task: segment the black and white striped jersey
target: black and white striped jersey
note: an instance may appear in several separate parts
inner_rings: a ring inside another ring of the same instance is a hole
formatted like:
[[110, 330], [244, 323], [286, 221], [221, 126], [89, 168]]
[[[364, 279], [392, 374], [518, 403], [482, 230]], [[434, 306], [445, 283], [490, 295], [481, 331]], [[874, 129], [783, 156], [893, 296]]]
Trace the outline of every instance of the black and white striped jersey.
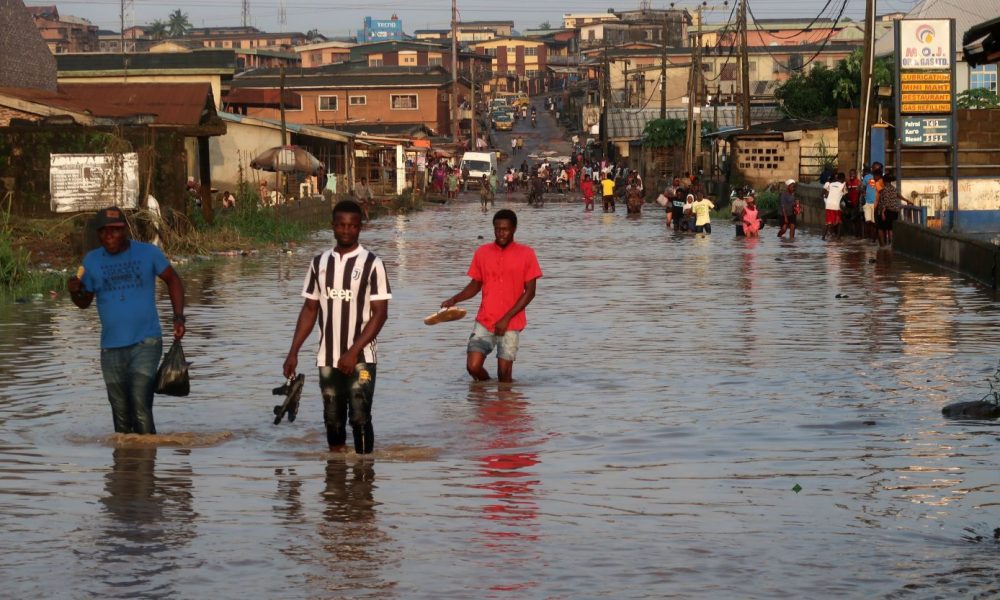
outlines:
[[[317, 366], [335, 367], [341, 355], [346, 353], [371, 317], [371, 301], [391, 299], [391, 289], [383, 262], [376, 255], [359, 245], [355, 250], [342, 256], [332, 249], [314, 257], [305, 278], [302, 297], [320, 302], [320, 337]], [[375, 340], [364, 348], [358, 362], [377, 363]]]

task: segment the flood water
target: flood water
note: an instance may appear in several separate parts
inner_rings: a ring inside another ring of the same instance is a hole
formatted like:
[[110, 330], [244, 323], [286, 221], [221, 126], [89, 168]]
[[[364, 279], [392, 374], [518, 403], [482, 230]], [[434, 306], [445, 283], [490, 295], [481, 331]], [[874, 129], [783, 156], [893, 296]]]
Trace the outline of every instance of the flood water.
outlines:
[[985, 598], [1000, 595], [998, 476], [1000, 430], [994, 422], [945, 422], [939, 411], [948, 402], [982, 398], [998, 361], [1000, 310], [993, 294], [960, 277], [853, 240], [826, 244], [809, 231], [782, 243], [768, 227], [760, 240], [733, 239], [731, 226], [717, 222], [714, 236], [698, 238], [666, 232], [659, 210], [640, 217], [582, 213], [578, 204], [519, 205], [518, 241], [534, 245], [543, 269], [510, 389], [470, 382], [463, 365], [472, 319], [426, 328], [421, 319], [464, 285], [472, 251], [492, 239], [491, 218], [471, 202], [374, 222], [361, 241], [385, 259], [393, 287], [389, 321], [382, 333], [375, 404], [376, 456], [367, 461], [327, 454], [313, 358], [315, 335], [302, 349], [307, 389], [297, 422], [272, 425], [273, 396], [298, 310], [306, 261], [333, 239], [325, 231], [291, 254], [274, 253], [178, 266], [189, 292], [187, 356], [193, 363], [191, 397], [155, 399], [159, 439], [115, 440], [99, 367], [97, 313], [77, 310], [66, 298], [0, 307], [0, 595], [7, 598]]

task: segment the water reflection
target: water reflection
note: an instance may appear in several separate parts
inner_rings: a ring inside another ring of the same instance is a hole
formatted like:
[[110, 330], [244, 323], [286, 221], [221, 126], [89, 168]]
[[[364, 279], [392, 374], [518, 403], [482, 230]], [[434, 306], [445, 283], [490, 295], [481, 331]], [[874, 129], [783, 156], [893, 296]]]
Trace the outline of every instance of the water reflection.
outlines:
[[375, 491], [377, 487], [374, 461], [369, 458], [358, 459], [352, 463], [347, 462], [344, 457], [338, 456], [327, 461], [325, 469], [325, 484], [322, 494], [323, 507], [322, 512], [323, 519], [318, 525], [318, 535], [323, 553], [319, 558], [323, 568], [317, 575], [317, 582], [328, 592], [350, 593], [352, 597], [383, 597], [382, 591], [393, 587], [394, 583], [385, 579], [384, 574], [394, 554], [390, 544], [393, 539], [379, 528], [376, 510]]
[[[105, 478], [104, 495], [100, 501], [104, 513], [109, 519], [97, 544], [100, 551], [98, 577], [102, 587], [99, 596], [142, 597], [176, 597], [174, 586], [177, 572], [189, 566], [182, 563], [180, 550], [192, 542], [196, 535], [195, 521], [198, 515], [193, 509], [192, 470], [186, 460], [157, 474], [156, 466], [158, 449], [154, 447], [120, 447], [113, 450], [113, 463]], [[186, 456], [188, 451], [178, 450], [177, 455]]]
[[467, 400], [475, 406], [475, 423], [481, 427], [482, 454], [478, 459], [478, 477], [469, 487], [482, 493], [484, 501], [477, 538], [484, 556], [490, 557], [485, 567], [493, 571], [491, 579], [503, 581], [489, 587], [492, 592], [523, 591], [538, 587], [539, 582], [531, 577], [532, 567], [543, 558], [539, 544], [539, 531], [537, 489], [541, 482], [535, 468], [541, 460], [537, 452], [524, 449], [535, 433], [533, 419], [523, 394], [509, 384], [499, 384], [498, 389], [489, 384], [472, 384]]

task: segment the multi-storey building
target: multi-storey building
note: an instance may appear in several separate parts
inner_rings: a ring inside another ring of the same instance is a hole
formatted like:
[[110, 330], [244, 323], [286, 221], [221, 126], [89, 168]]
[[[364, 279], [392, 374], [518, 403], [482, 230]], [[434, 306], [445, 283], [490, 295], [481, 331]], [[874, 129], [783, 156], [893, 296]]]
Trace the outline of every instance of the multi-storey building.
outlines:
[[35, 6], [26, 8], [31, 15], [39, 32], [53, 54], [71, 52], [95, 52], [99, 50], [98, 27], [79, 17], [67, 16], [60, 17], [56, 6]]

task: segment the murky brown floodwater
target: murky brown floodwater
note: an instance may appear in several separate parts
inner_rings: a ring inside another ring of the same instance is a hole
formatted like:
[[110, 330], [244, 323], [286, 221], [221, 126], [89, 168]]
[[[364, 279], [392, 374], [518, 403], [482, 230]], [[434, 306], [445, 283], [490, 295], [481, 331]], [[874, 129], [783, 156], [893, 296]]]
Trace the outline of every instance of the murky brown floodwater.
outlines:
[[[307, 259], [332, 239], [326, 232], [295, 253], [180, 266], [190, 294], [188, 353], [195, 379], [190, 398], [156, 398], [160, 445], [108, 438], [111, 422], [98, 365], [96, 311], [81, 312], [64, 299], [0, 307], [0, 585], [6, 598], [924, 598], [993, 597], [1000, 594], [998, 476], [999, 431], [994, 423], [946, 423], [939, 414], [944, 403], [981, 398], [998, 357], [1000, 312], [994, 296], [966, 280], [853, 241], [826, 244], [807, 232], [794, 243], [777, 241], [771, 228], [759, 242], [732, 238], [731, 228], [718, 223], [710, 239], [666, 233], [657, 211], [632, 221], [623, 215], [582, 214], [579, 205], [519, 206], [519, 240], [535, 245], [544, 271], [510, 390], [470, 383], [464, 371], [464, 345], [472, 320], [427, 328], [420, 320], [461, 287], [473, 248], [491, 237], [490, 219], [471, 203], [375, 223], [362, 239], [387, 261], [395, 291], [381, 349], [375, 412], [378, 454], [371, 463], [326, 455], [315, 372], [307, 369], [307, 396], [296, 424], [271, 425], [273, 396], [300, 302], [298, 294]], [[301, 356], [309, 364], [314, 339]]]

